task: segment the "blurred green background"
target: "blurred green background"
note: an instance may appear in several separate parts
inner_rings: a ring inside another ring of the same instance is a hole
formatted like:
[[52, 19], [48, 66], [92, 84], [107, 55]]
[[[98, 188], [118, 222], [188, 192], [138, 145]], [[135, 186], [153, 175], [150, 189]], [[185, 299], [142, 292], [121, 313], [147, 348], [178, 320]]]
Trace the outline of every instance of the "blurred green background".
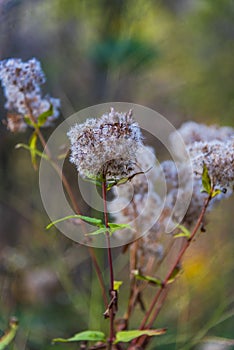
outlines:
[[[61, 99], [62, 109], [61, 121], [76, 111], [94, 104], [112, 101], [123, 101], [141, 104], [156, 110], [178, 127], [186, 120], [194, 120], [202, 123], [234, 126], [234, 1], [226, 0], [68, 0], [0, 0], [0, 59], [18, 57], [24, 60], [34, 57], [40, 60], [47, 77], [47, 83], [44, 91]], [[20, 321], [20, 328], [15, 341], [9, 348], [14, 350], [61, 349], [76, 349], [77, 345], [51, 346], [52, 337], [69, 336], [75, 332], [89, 327], [105, 330], [107, 326], [102, 318], [103, 309], [100, 294], [87, 250], [70, 241], [55, 231], [47, 233], [44, 229], [49, 220], [43, 208], [38, 187], [38, 175], [31, 167], [29, 154], [22, 150], [15, 150], [14, 146], [20, 142], [27, 143], [30, 133], [11, 135], [1, 124], [0, 132], [0, 329], [5, 330], [10, 315], [16, 315]], [[151, 349], [231, 349], [226, 345], [220, 345], [198, 344], [204, 336], [228, 338], [234, 338], [233, 319], [232, 313], [234, 288], [233, 259], [234, 244], [233, 231], [233, 198], [229, 198], [209, 215], [208, 231], [199, 237], [187, 254], [182, 277], [177, 281], [155, 327], [168, 327], [168, 334], [152, 342]], [[116, 279], [128, 281], [127, 256], [116, 249], [114, 253], [115, 257]], [[120, 314], [124, 309], [128, 290], [126, 285], [120, 292], [121, 303]], [[0, 91], [0, 118], [5, 119], [4, 96]], [[105, 255], [102, 250], [97, 250], [99, 260], [105, 267]], [[142, 313], [138, 310], [131, 326], [137, 326]], [[53, 129], [45, 131], [47, 138]]]

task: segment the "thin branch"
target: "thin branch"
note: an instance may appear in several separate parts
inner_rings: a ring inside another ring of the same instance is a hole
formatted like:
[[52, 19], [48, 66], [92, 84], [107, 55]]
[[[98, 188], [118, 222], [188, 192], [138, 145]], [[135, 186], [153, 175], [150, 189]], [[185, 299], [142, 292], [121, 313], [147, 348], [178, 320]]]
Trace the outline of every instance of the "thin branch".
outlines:
[[[112, 345], [115, 337], [114, 326], [114, 321], [117, 304], [117, 297], [116, 293], [117, 293], [114, 289], [114, 277], [113, 264], [111, 247], [110, 242], [110, 234], [108, 230], [106, 232], [106, 238], [108, 254], [109, 273], [110, 283], [110, 292], [111, 300], [108, 307], [107, 311], [104, 314], [104, 316], [108, 315], [110, 319], [110, 331], [108, 349], [110, 350], [112, 349]], [[106, 228], [110, 227], [109, 226], [108, 216], [107, 205], [107, 186], [105, 178], [102, 183], [102, 195], [103, 201], [104, 215], [104, 219]]]
[[[46, 142], [42, 133], [41, 132], [40, 128], [35, 128], [35, 131], [39, 138], [46, 154], [51, 164], [59, 176], [69, 197], [71, 201], [72, 206], [75, 212], [80, 215], [81, 213], [76, 199], [68, 181], [62, 170], [55, 160], [52, 158], [51, 153]], [[108, 303], [108, 301], [105, 289], [105, 285], [100, 267], [99, 266], [98, 262], [93, 249], [92, 247], [88, 247], [88, 250], [94, 266], [100, 285], [102, 292], [103, 299], [105, 307], [107, 307]], [[27, 103], [27, 101], [25, 101], [29, 111], [29, 118], [33, 124], [34, 126], [36, 123], [36, 121], [32, 113], [32, 109], [31, 108]], [[82, 229], [85, 234], [85, 228], [83, 222], [82, 223]]]
[[[173, 274], [176, 268], [179, 264], [186, 251], [190, 245], [198, 231], [202, 223], [205, 213], [210, 202], [212, 198], [212, 192], [207, 198], [204, 203], [202, 210], [199, 216], [195, 226], [191, 234], [190, 238], [186, 241], [184, 245], [181, 249], [178, 256], [172, 266], [165, 278], [160, 289], [156, 294], [151, 303], [148, 310], [145, 315], [143, 319], [139, 328], [141, 330], [152, 327], [152, 326], [160, 311], [162, 307], [163, 303], [166, 298], [168, 287], [168, 282]], [[137, 344], [141, 346], [143, 345], [146, 338], [145, 336], [136, 341], [133, 341], [133, 344]], [[158, 307], [153, 311], [160, 298], [163, 293], [164, 295]], [[150, 317], [150, 321], [147, 323]]]

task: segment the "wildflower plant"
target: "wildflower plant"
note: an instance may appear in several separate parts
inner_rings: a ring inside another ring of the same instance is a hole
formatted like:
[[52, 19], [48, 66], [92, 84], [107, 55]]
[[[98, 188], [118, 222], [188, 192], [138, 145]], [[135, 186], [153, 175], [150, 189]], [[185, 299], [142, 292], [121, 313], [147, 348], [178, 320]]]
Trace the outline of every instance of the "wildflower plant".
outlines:
[[[25, 63], [18, 59], [11, 59], [0, 62], [0, 76], [6, 99], [5, 107], [8, 111], [6, 124], [8, 129], [13, 132], [23, 131], [28, 127], [32, 128], [32, 135], [28, 145], [23, 144], [17, 145], [30, 151], [34, 167], [36, 168], [36, 158], [40, 157], [55, 170], [64, 187], [74, 212], [64, 217], [59, 217], [48, 225], [47, 229], [62, 222], [75, 224], [76, 230], [80, 230], [89, 243], [95, 237], [104, 237], [107, 249], [109, 278], [107, 283], [96, 256], [95, 250], [88, 244], [88, 248], [99, 282], [103, 298], [103, 314], [100, 319], [104, 318], [109, 325], [108, 335], [100, 330], [86, 330], [66, 339], [57, 337], [53, 342], [81, 342], [83, 349], [146, 349], [149, 345], [151, 337], [164, 335], [167, 331], [166, 327], [155, 330], [154, 326], [173, 282], [181, 273], [183, 256], [199, 231], [204, 228], [206, 212], [213, 209], [213, 204], [233, 194], [234, 174], [234, 129], [226, 127], [211, 127], [191, 122], [183, 124], [179, 131], [184, 141], [185, 150], [179, 149], [175, 132], [170, 135], [171, 145], [180, 156], [185, 151], [189, 156], [189, 163], [180, 157], [177, 163], [171, 160], [157, 162], [154, 148], [145, 145], [140, 126], [134, 118], [134, 110], [119, 111], [113, 108], [94, 118], [88, 118], [85, 122], [72, 124], [67, 133], [67, 139], [70, 143], [70, 162], [75, 165], [79, 175], [92, 186], [100, 187], [103, 217], [93, 217], [82, 213], [72, 188], [59, 162], [59, 157], [54, 156], [42, 133], [42, 127], [51, 126], [54, 120], [58, 118], [60, 101], [48, 96], [43, 98], [40, 87], [46, 80], [39, 62], [34, 58]], [[123, 315], [117, 314], [121, 300], [119, 290], [123, 282], [115, 280], [115, 270], [112, 251], [112, 238], [116, 239], [123, 248], [124, 253], [129, 252], [129, 292], [126, 311]], [[174, 243], [179, 238], [182, 242], [171, 263], [166, 266], [166, 273], [162, 276], [158, 275], [162, 263], [172, 252]], [[138, 304], [144, 314], [137, 328], [131, 329], [132, 314]], [[149, 285], [157, 287], [146, 304], [144, 297]], [[191, 200], [184, 214], [184, 204], [192, 187]], [[14, 337], [16, 330], [9, 341], [0, 342], [0, 348], [4, 349]], [[37, 149], [38, 138], [44, 148], [44, 153]], [[85, 222], [94, 228], [92, 232], [86, 231]], [[112, 201], [107, 201], [108, 193], [112, 193]], [[192, 179], [188, 170], [192, 165]]]
[[[59, 115], [60, 99], [53, 98], [48, 95], [43, 98], [42, 95], [40, 86], [45, 83], [46, 80], [39, 61], [33, 58], [26, 62], [24, 62], [20, 59], [12, 59], [14, 58], [5, 60], [0, 62], [0, 78], [6, 99], [5, 107], [9, 112], [7, 122], [7, 126], [9, 130], [15, 132], [24, 131], [29, 125], [50, 126], [53, 121], [58, 118]], [[49, 114], [46, 119], [40, 116], [47, 112]], [[14, 121], [14, 115], [16, 119]]]

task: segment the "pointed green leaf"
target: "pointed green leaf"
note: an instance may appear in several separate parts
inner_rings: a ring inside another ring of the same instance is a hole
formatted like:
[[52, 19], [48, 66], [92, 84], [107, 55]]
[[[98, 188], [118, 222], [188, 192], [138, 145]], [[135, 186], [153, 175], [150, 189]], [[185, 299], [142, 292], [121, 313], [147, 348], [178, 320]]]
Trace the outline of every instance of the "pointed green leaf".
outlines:
[[128, 224], [122, 224], [112, 223], [107, 224], [109, 225], [109, 230], [107, 230], [111, 233], [109, 234], [112, 234], [117, 231], [119, 230], [126, 229], [126, 228], [132, 230], [134, 229]]
[[109, 191], [113, 186], [118, 185], [124, 184], [130, 179], [127, 177], [123, 177], [125, 178], [117, 179], [109, 179], [107, 185], [107, 191]]
[[49, 117], [53, 115], [53, 106], [54, 105], [50, 104], [50, 108], [46, 111], [44, 112], [40, 115], [39, 116], [37, 120], [37, 127], [39, 127], [43, 126], [46, 122], [48, 118]]
[[206, 193], [210, 194], [212, 189], [211, 186], [211, 179], [209, 175], [208, 169], [205, 163], [204, 161], [203, 165], [202, 182], [202, 187], [203, 185], [202, 192], [206, 192]]
[[[108, 180], [107, 189], [108, 190], [110, 190], [113, 186], [117, 185], [118, 186], [124, 184], [128, 181], [129, 181], [137, 175], [145, 173], [145, 172], [140, 171], [142, 172], [140, 172], [136, 173], [128, 177], [124, 177], [119, 179], [112, 179]], [[147, 173], [150, 169], [146, 171]]]
[[114, 289], [115, 291], [119, 291], [120, 288], [123, 283], [123, 281], [114, 281]]
[[105, 234], [108, 230], [105, 226], [104, 224], [103, 227], [99, 228], [99, 229], [94, 231], [90, 233], [84, 234], [87, 236], [92, 236], [104, 233]]
[[184, 237], [188, 238], [188, 237], [185, 233], [181, 232], [177, 234], [174, 234], [173, 237], [176, 238]]
[[37, 124], [35, 123], [26, 115], [25, 117], [24, 115], [24, 120], [26, 124], [35, 128], [36, 129], [37, 128]]
[[146, 281], [150, 283], [155, 285], [162, 286], [162, 281], [158, 278], [153, 277], [145, 275], [140, 274], [139, 271], [140, 270], [133, 270], [132, 272], [136, 279]]
[[213, 191], [212, 194], [212, 198], [213, 198], [222, 192], [220, 189], [217, 189]]
[[11, 321], [10, 319], [9, 328], [6, 332], [1, 338], [0, 336], [0, 350], [2, 350], [4, 349], [11, 343], [15, 336], [18, 328], [18, 322], [14, 317]]
[[110, 236], [111, 235], [115, 232], [126, 228], [131, 229], [130, 225], [126, 224], [122, 224], [110, 223], [108, 225], [109, 227], [107, 228], [104, 224], [100, 225], [97, 226], [101, 227], [97, 230], [93, 232], [85, 234], [88, 236], [93, 235], [97, 235], [103, 233], [109, 232]]
[[178, 264], [174, 269], [169, 279], [168, 278], [167, 284], [173, 283], [175, 279], [181, 271], [181, 268]]
[[[31, 152], [31, 147], [25, 144], [21, 143], [18, 144], [14, 147], [17, 149], [18, 149], [22, 148], [27, 150]], [[49, 160], [47, 156], [43, 153], [36, 149], [34, 149], [35, 154], [44, 159]]]
[[90, 341], [99, 342], [97, 341], [105, 342], [106, 340], [105, 335], [103, 332], [97, 331], [84, 331], [79, 333], [78, 333], [73, 336], [70, 338], [65, 339], [63, 338], [56, 338], [51, 341], [54, 342], [71, 342], [86, 341]]
[[107, 186], [106, 187], [107, 191], [108, 191], [114, 186], [117, 184], [117, 180], [108, 180]]
[[96, 226], [101, 227], [103, 226], [102, 220], [100, 219], [89, 217], [88, 216], [78, 215], [81, 220], [82, 218], [82, 220], [92, 224]]
[[60, 222], [62, 222], [73, 218], [80, 219], [87, 222], [92, 224], [101, 228], [104, 226], [101, 219], [98, 219], [81, 215], [75, 214], [77, 215], [70, 215], [59, 219], [52, 222], [46, 226], [46, 229], [49, 229], [56, 224]]
[[163, 329], [147, 330], [137, 330], [121, 331], [116, 333], [116, 338], [114, 342], [114, 344], [116, 344], [120, 342], [128, 342], [132, 341], [132, 340], [144, 335], [149, 336], [158, 336], [166, 333], [166, 329], [164, 327]]
[[178, 233], [173, 235], [174, 238], [185, 237], [188, 239], [190, 239], [191, 233], [186, 227], [182, 225], [181, 225], [176, 226], [180, 229], [181, 229], [182, 232]]

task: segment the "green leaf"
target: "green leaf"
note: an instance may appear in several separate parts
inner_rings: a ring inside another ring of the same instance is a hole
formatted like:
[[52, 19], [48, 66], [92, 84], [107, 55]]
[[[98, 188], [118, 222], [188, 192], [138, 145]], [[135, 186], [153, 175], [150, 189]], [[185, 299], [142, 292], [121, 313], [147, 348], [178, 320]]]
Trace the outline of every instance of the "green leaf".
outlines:
[[26, 115], [25, 117], [24, 115], [24, 120], [26, 124], [35, 128], [36, 129], [37, 128], [37, 124], [35, 123]]
[[112, 234], [117, 231], [120, 230], [127, 228], [127, 229], [134, 230], [129, 224], [122, 224], [112, 223], [107, 224], [109, 225], [109, 230], [107, 230], [111, 233], [109, 234]]
[[130, 179], [127, 177], [119, 179], [112, 179], [108, 181], [107, 187], [107, 191], [111, 189], [113, 186], [118, 185], [124, 184]]
[[118, 179], [112, 179], [108, 180], [107, 189], [108, 190], [110, 190], [113, 186], [117, 185], [118, 186], [124, 184], [128, 181], [129, 181], [137, 175], [142, 174], [143, 174], [149, 171], [150, 169], [145, 172], [141, 172], [143, 171], [134, 174], [128, 177], [126, 177]]
[[71, 342], [86, 341], [90, 341], [99, 342], [97, 341], [105, 342], [106, 340], [105, 335], [103, 332], [97, 331], [84, 331], [74, 335], [73, 337], [65, 339], [63, 338], [56, 338], [51, 341], [54, 342]]
[[182, 232], [178, 233], [173, 235], [174, 238], [185, 237], [188, 239], [190, 239], [191, 233], [186, 227], [182, 225], [181, 225], [176, 226], [180, 229], [181, 229]]
[[52, 116], [53, 112], [53, 106], [54, 105], [50, 104], [50, 108], [46, 111], [39, 115], [37, 122], [37, 127], [39, 127], [43, 126], [46, 122], [48, 118], [48, 117]]
[[[14, 147], [17, 149], [18, 149], [22, 148], [27, 150], [31, 152], [31, 147], [25, 144], [21, 143], [18, 144]], [[47, 156], [43, 153], [36, 149], [34, 149], [35, 154], [44, 159], [49, 160]]]
[[32, 164], [35, 170], [37, 169], [36, 154], [37, 146], [36, 148], [37, 144], [37, 136], [36, 132], [34, 132], [31, 137], [29, 142], [29, 146], [31, 155], [31, 158]]
[[220, 189], [215, 189], [217, 190], [213, 190], [212, 194], [212, 198], [213, 198], [222, 192]]
[[56, 224], [60, 222], [62, 222], [73, 218], [77, 218], [92, 224], [101, 228], [104, 226], [101, 219], [98, 219], [81, 215], [75, 214], [77, 215], [70, 215], [59, 219], [52, 222], [46, 226], [46, 229], [49, 229]]
[[211, 179], [209, 175], [207, 166], [206, 165], [204, 161], [203, 165], [202, 182], [202, 187], [203, 185], [202, 192], [206, 192], [206, 193], [210, 194], [212, 190], [211, 183]]
[[117, 180], [108, 180], [107, 187], [106, 185], [106, 189], [108, 192], [111, 188], [117, 184]]
[[81, 215], [77, 215], [77, 216], [84, 221], [85, 221], [99, 227], [102, 227], [103, 225], [102, 220], [100, 219], [90, 217]]
[[153, 277], [149, 276], [146, 275], [146, 276], [139, 273], [139, 270], [133, 270], [132, 272], [136, 279], [141, 280], [143, 280], [155, 285], [162, 286], [162, 281], [158, 278]]
[[181, 269], [180, 265], [177, 265], [174, 269], [170, 277], [167, 282], [167, 284], [173, 283], [176, 278], [181, 271]]
[[9, 328], [6, 332], [1, 338], [0, 336], [0, 350], [2, 350], [4, 349], [11, 343], [15, 336], [18, 328], [18, 322], [14, 317], [11, 321], [10, 319]]
[[88, 236], [97, 235], [103, 233], [109, 232], [110, 236], [111, 235], [115, 232], [119, 230], [126, 229], [124, 228], [133, 229], [127, 224], [123, 224], [109, 223], [108, 225], [109, 227], [107, 228], [104, 224], [100, 224], [99, 227], [101, 227], [97, 230], [93, 232], [85, 234]]
[[172, 237], [177, 238], [183, 237], [190, 238], [187, 236], [188, 235], [182, 232], [181, 232], [177, 234], [172, 235], [174, 236]]
[[114, 281], [114, 289], [115, 291], [119, 291], [120, 288], [123, 283], [123, 281]]
[[101, 226], [98, 230], [96, 230], [90, 233], [85, 234], [86, 236], [90, 236], [97, 235], [102, 233], [106, 233], [108, 230], [104, 224], [102, 228]]
[[132, 340], [144, 335], [149, 336], [158, 336], [166, 333], [166, 329], [164, 327], [163, 329], [147, 330], [137, 330], [121, 331], [116, 333], [116, 338], [114, 342], [114, 344], [116, 344], [120, 342], [128, 342], [132, 341]]

